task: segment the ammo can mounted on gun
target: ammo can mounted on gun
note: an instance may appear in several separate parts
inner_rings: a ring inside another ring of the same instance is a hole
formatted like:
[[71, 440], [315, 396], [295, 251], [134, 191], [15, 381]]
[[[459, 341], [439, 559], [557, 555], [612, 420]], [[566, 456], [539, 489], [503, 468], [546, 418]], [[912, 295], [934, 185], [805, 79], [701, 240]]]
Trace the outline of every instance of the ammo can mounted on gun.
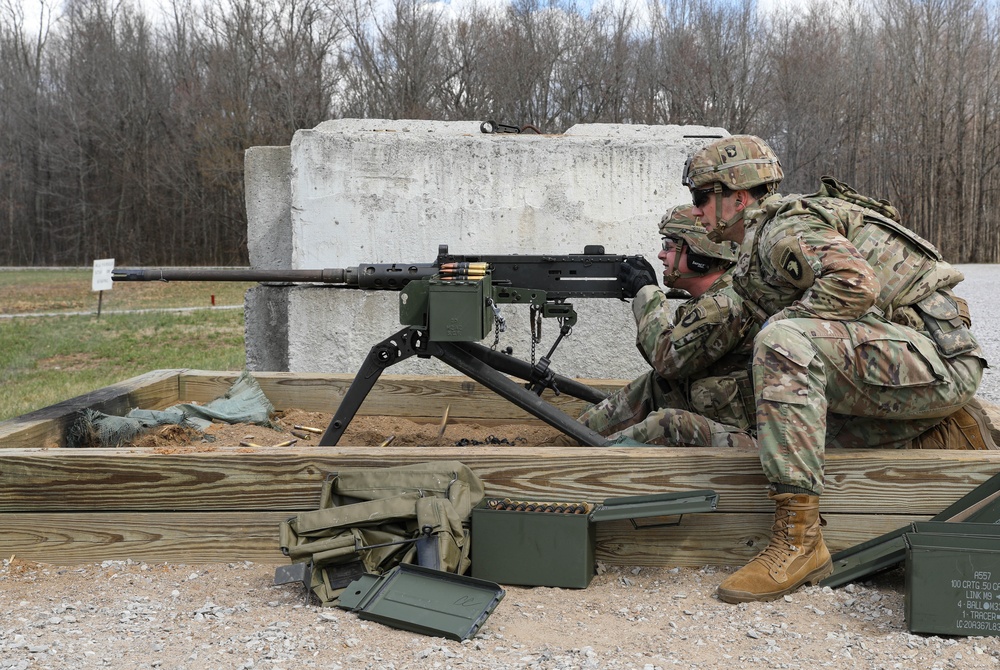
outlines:
[[[587, 245], [582, 254], [554, 255], [452, 255], [443, 244], [434, 263], [363, 264], [356, 267], [315, 270], [114, 269], [114, 281], [255, 281], [263, 283], [323, 283], [335, 288], [400, 291], [399, 314], [402, 329], [372, 347], [320, 441], [320, 446], [336, 445], [384, 369], [412, 356], [437, 358], [584, 445], [600, 446], [608, 443], [604, 437], [581, 424], [540, 397], [545, 388], [596, 404], [606, 395], [582, 383], [555, 373], [548, 367], [554, 351], [578, 320], [570, 298], [622, 298], [617, 276], [620, 264], [630, 257], [605, 253], [603, 246]], [[498, 307], [502, 304], [529, 304], [533, 318], [557, 318], [561, 331], [549, 351], [536, 362], [528, 362], [478, 343], [496, 327], [498, 337], [506, 325]], [[524, 386], [511, 380], [508, 375], [524, 380]]]

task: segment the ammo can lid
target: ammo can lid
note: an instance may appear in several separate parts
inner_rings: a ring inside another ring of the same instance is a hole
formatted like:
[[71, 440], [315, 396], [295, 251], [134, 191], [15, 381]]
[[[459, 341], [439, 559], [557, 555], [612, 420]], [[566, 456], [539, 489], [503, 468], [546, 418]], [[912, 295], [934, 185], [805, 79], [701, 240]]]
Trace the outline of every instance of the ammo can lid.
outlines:
[[473, 637], [506, 594], [504, 589], [494, 582], [411, 564], [400, 564], [381, 575], [365, 575], [348, 585], [336, 606], [356, 612], [361, 619], [371, 620], [400, 629], [460, 641]]
[[710, 512], [716, 509], [719, 495], [713, 490], [696, 490], [671, 493], [611, 498], [607, 499], [588, 516], [593, 522], [680, 515], [687, 513]]
[[984, 523], [937, 521], [916, 521], [910, 524], [910, 530], [902, 536], [908, 548], [975, 549], [996, 552], [1000, 551], [1000, 526], [990, 523]]
[[980, 534], [942, 533], [933, 533], [907, 532], [903, 537], [908, 550], [927, 550], [941, 552], [954, 551], [962, 554], [977, 553], [986, 553], [992, 555], [995, 562], [1000, 555], [1000, 534], [984, 535]]
[[978, 537], [1000, 539], [1000, 525], [989, 523], [967, 522], [948, 522], [931, 520], [929, 521], [913, 522], [906, 534], [907, 537], [930, 535], [947, 536]]
[[[912, 530], [905, 526], [873, 539], [835, 553], [832, 557], [834, 571], [832, 575], [820, 582], [821, 586], [836, 587], [874, 574], [892, 567], [904, 560], [906, 552], [904, 535]], [[963, 523], [992, 524], [1000, 522], [1000, 474], [993, 476], [935, 516], [927, 523], [949, 522], [953, 525], [959, 525]]]

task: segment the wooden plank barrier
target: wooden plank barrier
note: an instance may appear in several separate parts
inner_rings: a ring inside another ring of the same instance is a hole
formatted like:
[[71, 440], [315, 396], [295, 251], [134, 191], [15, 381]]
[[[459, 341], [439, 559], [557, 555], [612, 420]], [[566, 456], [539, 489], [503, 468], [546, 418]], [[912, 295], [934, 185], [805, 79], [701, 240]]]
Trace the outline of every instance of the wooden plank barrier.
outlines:
[[[238, 373], [180, 370], [155, 371], [0, 424], [0, 554], [58, 564], [124, 559], [193, 563], [244, 560], [285, 563], [277, 547], [277, 522], [295, 513], [317, 507], [322, 479], [341, 468], [397, 465], [433, 460], [460, 460], [485, 480], [488, 495], [527, 499], [600, 501], [608, 497], [712, 488], [720, 494], [719, 512], [686, 516], [678, 526], [636, 530], [627, 522], [598, 523], [598, 558], [620, 565], [739, 565], [765, 546], [773, 513], [756, 452], [715, 449], [627, 447], [608, 448], [491, 446], [457, 447], [298, 447], [253, 449], [221, 447], [206, 451], [166, 454], [147, 449], [62, 449], [64, 431], [78, 412], [86, 406], [121, 414], [131, 407], [162, 408], [179, 402], [212, 400], [227, 391]], [[824, 532], [831, 550], [845, 548], [936, 513], [1000, 471], [1000, 452], [830, 449], [827, 455], [828, 486], [821, 504], [829, 525]], [[447, 406], [452, 420], [523, 421], [527, 415], [475, 383], [460, 377], [383, 376], [359, 413], [386, 414], [436, 421]], [[276, 407], [332, 412], [350, 384], [351, 375], [255, 373], [260, 385]], [[555, 400], [573, 415], [584, 405], [562, 396]], [[594, 384], [611, 391], [623, 382], [603, 380]]]

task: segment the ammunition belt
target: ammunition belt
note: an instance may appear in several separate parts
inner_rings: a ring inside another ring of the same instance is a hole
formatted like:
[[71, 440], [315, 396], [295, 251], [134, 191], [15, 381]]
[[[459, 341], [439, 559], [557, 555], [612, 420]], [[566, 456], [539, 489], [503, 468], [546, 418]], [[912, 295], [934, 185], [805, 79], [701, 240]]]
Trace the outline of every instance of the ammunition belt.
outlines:
[[487, 500], [486, 505], [488, 509], [499, 511], [513, 511], [536, 512], [563, 514], [589, 514], [594, 508], [593, 504], [588, 502], [569, 503], [565, 502], [542, 502], [516, 501], [509, 498]]

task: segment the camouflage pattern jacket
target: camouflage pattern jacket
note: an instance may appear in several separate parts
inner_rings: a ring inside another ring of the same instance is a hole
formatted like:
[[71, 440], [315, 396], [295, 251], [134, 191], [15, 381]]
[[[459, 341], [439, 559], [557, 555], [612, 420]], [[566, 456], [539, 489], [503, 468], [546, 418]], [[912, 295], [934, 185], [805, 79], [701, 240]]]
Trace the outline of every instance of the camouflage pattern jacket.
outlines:
[[668, 380], [683, 380], [727, 376], [734, 372], [747, 370], [755, 336], [758, 328], [751, 313], [744, 309], [743, 301], [732, 286], [732, 268], [717, 280], [701, 297], [687, 301], [678, 308], [672, 319], [669, 310], [669, 304], [663, 291], [654, 286], [643, 287], [633, 301], [632, 308], [637, 324], [637, 346], [647, 361], [660, 376]]
[[764, 316], [783, 318], [801, 317], [834, 320], [856, 320], [875, 306], [890, 318], [894, 308], [918, 302], [940, 288], [950, 288], [963, 279], [962, 274], [942, 260], [936, 248], [901, 224], [895, 209], [885, 203], [882, 212], [863, 205], [879, 201], [852, 201], [837, 196], [853, 190], [825, 177], [822, 189], [814, 195], [770, 195], [745, 213], [746, 232], [734, 277], [735, 289]]
[[964, 302], [955, 298], [950, 289], [964, 279], [963, 275], [944, 260], [934, 246], [901, 224], [893, 206], [861, 196], [847, 186], [826, 177], [818, 193], [811, 195], [769, 196], [745, 212], [745, 235], [733, 277], [734, 289], [743, 297], [745, 306], [759, 321], [789, 318], [811, 318], [839, 321], [857, 320], [870, 313], [916, 329], [930, 331], [944, 356], [972, 353], [982, 358], [981, 350], [968, 328], [969, 318]]

